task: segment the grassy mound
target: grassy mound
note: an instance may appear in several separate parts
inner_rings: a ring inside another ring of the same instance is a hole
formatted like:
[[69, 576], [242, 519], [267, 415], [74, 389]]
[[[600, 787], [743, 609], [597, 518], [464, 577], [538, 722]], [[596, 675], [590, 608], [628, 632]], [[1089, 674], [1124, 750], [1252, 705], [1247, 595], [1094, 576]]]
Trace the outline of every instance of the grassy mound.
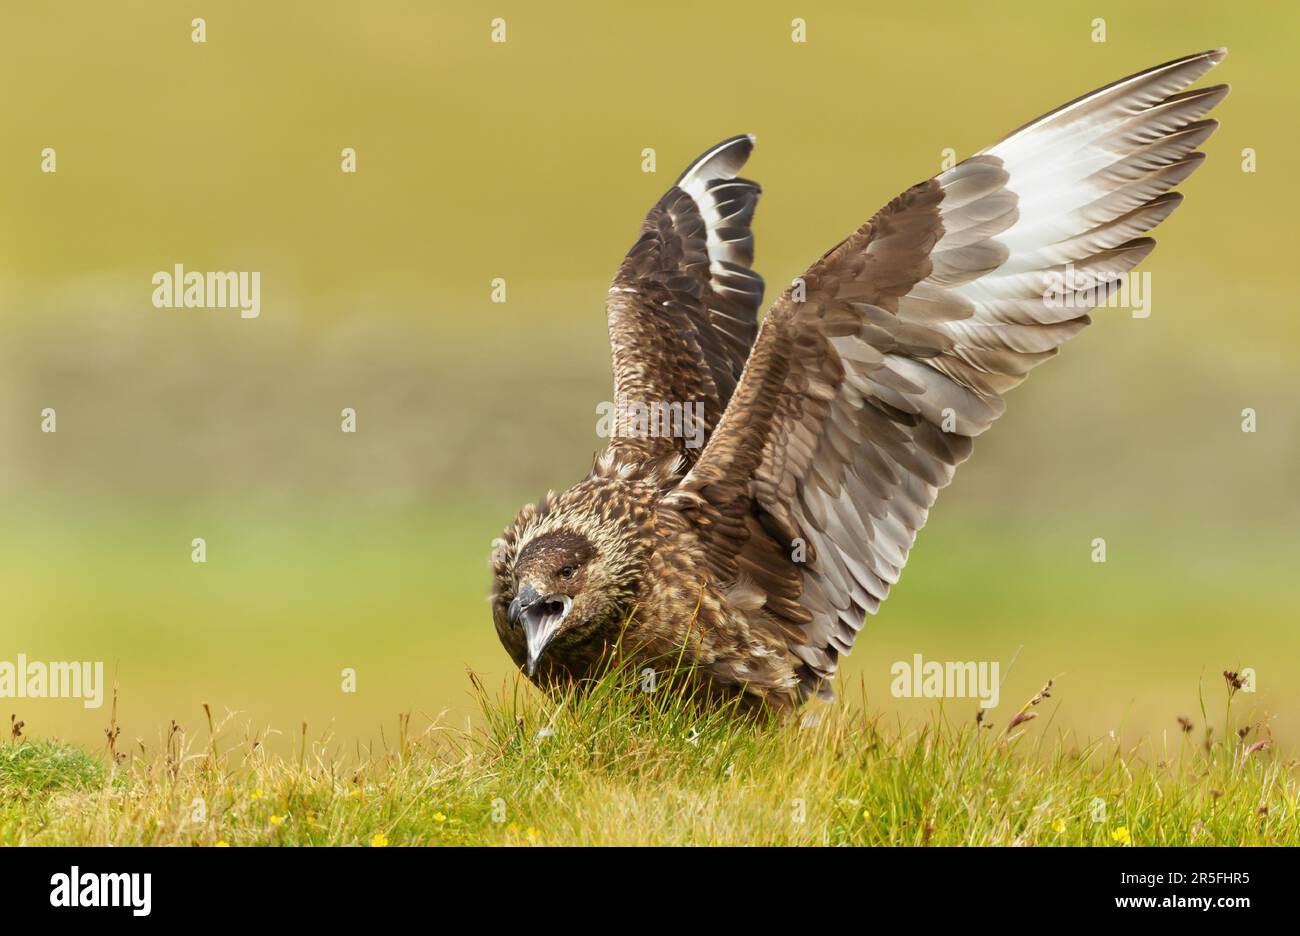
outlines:
[[345, 750], [331, 739], [310, 740], [304, 724], [295, 757], [268, 755], [257, 734], [239, 733], [209, 718], [197, 734], [173, 723], [155, 749], [105, 755], [106, 766], [80, 752], [46, 742], [0, 745], [0, 843], [237, 845], [568, 844], [1006, 844], [1063, 845], [1300, 844], [1294, 813], [1300, 796], [1295, 762], [1284, 762], [1255, 726], [1233, 730], [1230, 700], [1219, 731], [1187, 724], [1171, 749], [1123, 749], [1114, 741], [1080, 743], [1068, 737], [1048, 738], [1050, 693], [1036, 695], [1006, 725], [940, 719], [917, 730], [882, 724], [861, 705], [845, 702], [810, 709], [797, 719], [775, 722], [747, 721], [726, 708], [703, 709], [668, 675], [652, 685], [636, 672], [616, 670], [583, 693], [546, 698], [518, 682], [493, 695], [477, 685], [483, 714], [473, 730], [434, 724], [413, 737], [408, 716], [400, 718], [396, 737], [380, 748]]
[[90, 788], [102, 782], [104, 771], [101, 761], [72, 746], [53, 741], [40, 740], [36, 741], [18, 741], [0, 745], [0, 796], [5, 797]]

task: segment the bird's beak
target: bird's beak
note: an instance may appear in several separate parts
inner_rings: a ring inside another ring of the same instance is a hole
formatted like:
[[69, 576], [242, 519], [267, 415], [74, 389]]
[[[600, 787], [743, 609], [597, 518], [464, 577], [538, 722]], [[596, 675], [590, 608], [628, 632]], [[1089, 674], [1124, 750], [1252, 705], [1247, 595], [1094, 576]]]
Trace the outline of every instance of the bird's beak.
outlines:
[[525, 633], [527, 656], [525, 669], [529, 678], [535, 674], [537, 664], [546, 647], [555, 636], [572, 607], [572, 598], [566, 595], [554, 594], [543, 596], [530, 585], [524, 585], [508, 607], [508, 621], [512, 626], [522, 623]]
[[519, 590], [516, 596], [508, 606], [508, 622], [512, 627], [518, 625], [525, 609], [529, 607], [541, 598], [541, 594], [531, 585], [525, 584]]

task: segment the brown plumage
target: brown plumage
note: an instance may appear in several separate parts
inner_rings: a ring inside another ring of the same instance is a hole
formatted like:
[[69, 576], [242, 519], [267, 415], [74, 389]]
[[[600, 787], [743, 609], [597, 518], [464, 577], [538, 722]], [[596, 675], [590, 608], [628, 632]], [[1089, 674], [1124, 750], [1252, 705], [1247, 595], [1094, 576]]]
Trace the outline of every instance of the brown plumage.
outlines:
[[648, 665], [679, 658], [692, 665], [706, 686], [776, 710], [788, 710], [826, 686], [864, 621], [888, 594], [938, 493], [1004, 407], [1003, 395], [1089, 322], [1088, 314], [1155, 245], [1146, 235], [1182, 201], [1171, 190], [1201, 164], [1200, 146], [1218, 124], [1203, 117], [1227, 94], [1227, 85], [1182, 91], [1225, 56], [1215, 49], [1149, 69], [1058, 108], [980, 153], [901, 194], [795, 280], [756, 327], [764, 283], [753, 271], [752, 219], [760, 188], [735, 176], [752, 149], [752, 137], [729, 138], [697, 159], [645, 218], [640, 236], [615, 276], [607, 304], [617, 401], [635, 405], [702, 403], [703, 448], [627, 414], [585, 481], [524, 509], [494, 548], [493, 617], [500, 639], [517, 664], [539, 682], [581, 680], [614, 644]]

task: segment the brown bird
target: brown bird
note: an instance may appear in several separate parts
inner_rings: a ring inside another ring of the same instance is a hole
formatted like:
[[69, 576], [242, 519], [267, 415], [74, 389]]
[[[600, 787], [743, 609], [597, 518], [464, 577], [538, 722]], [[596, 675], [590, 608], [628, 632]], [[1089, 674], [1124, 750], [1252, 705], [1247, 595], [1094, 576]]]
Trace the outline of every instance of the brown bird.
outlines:
[[1182, 91], [1225, 57], [1222, 48], [1181, 58], [1108, 85], [1034, 120], [998, 143], [902, 193], [796, 279], [756, 326], [764, 282], [753, 270], [752, 220], [761, 189], [736, 175], [753, 149], [753, 136], [734, 136], [703, 153], [649, 212], [608, 293], [607, 314], [615, 377], [610, 442], [584, 481], [525, 507], [493, 547], [493, 618], [499, 637], [516, 664], [543, 685], [584, 679], [613, 646], [645, 666], [681, 659], [707, 687], [759, 709], [790, 710], [812, 694], [826, 694], [838, 660], [896, 581], [935, 497], [1004, 407], [1003, 395], [1088, 324], [1088, 310], [1119, 298], [1129, 271], [1155, 247], [1148, 234], [1183, 201], [1174, 191], [1205, 159], [1197, 149], [1218, 125], [1204, 116], [1229, 93], [1226, 85]]

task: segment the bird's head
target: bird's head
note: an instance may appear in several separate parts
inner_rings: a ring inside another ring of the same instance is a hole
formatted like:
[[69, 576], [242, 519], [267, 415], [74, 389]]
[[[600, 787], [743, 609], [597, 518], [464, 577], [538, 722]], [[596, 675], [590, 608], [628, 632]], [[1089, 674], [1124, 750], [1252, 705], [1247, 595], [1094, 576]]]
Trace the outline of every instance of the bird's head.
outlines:
[[565, 658], [615, 631], [629, 611], [645, 566], [647, 541], [641, 534], [646, 510], [611, 492], [577, 487], [558, 497], [552, 496], [525, 508], [494, 549], [494, 618], [499, 637], [517, 663], [533, 678], [543, 660], [551, 657], [552, 667], [572, 670]]

